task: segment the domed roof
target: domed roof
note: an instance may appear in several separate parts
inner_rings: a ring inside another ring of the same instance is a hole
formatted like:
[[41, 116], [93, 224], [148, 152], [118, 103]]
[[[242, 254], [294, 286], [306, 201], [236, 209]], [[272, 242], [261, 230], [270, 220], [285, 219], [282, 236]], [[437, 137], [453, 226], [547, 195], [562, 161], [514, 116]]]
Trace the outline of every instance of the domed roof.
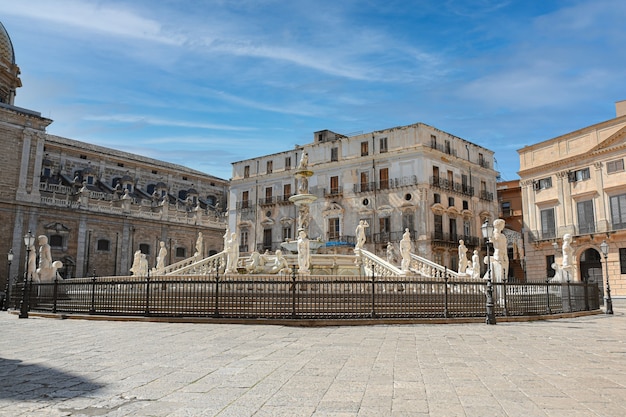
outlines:
[[13, 46], [10, 38], [5, 28], [0, 21], [0, 57], [8, 61], [12, 64], [15, 64], [15, 58]]

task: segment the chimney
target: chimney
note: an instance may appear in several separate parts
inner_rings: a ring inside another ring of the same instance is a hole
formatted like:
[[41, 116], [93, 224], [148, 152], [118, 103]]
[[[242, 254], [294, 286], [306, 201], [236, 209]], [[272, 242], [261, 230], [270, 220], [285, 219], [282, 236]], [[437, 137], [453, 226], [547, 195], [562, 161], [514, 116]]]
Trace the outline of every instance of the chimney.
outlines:
[[616, 117], [626, 116], [626, 100], [623, 100], [615, 103], [616, 111]]

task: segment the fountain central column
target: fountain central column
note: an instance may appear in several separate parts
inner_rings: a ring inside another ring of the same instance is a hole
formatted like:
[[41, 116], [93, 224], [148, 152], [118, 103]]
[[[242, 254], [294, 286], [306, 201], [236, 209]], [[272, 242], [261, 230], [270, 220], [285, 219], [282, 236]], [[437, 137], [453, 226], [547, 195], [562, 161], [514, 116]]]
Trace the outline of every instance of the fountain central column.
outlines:
[[316, 196], [309, 193], [308, 184], [309, 178], [313, 175], [313, 171], [308, 169], [308, 154], [304, 152], [295, 173], [297, 184], [297, 193], [288, 199], [298, 207], [297, 233], [298, 269], [300, 273], [309, 273], [310, 261], [309, 226], [310, 214], [310, 204], [317, 200]]

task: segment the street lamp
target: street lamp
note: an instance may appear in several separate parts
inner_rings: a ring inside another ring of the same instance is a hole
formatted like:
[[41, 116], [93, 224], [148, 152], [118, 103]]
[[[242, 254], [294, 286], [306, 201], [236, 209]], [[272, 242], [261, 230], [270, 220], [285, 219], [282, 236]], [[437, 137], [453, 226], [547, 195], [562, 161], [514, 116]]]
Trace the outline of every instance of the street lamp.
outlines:
[[3, 308], [4, 311], [8, 310], [8, 306], [11, 298], [10, 296], [11, 288], [11, 276], [10, 278], [11, 270], [11, 266], [13, 259], [14, 255], [12, 249], [10, 249], [7, 255], [8, 266], [7, 271], [7, 279], [5, 291], [5, 297], [4, 301]]
[[490, 239], [493, 233], [494, 227], [489, 223], [487, 218], [481, 227], [482, 234], [485, 241], [487, 256], [488, 271], [487, 272], [487, 289], [486, 312], [486, 324], [495, 325], [496, 321], [494, 309], [493, 294], [492, 277], [490, 255], [489, 249]]
[[30, 230], [24, 237], [24, 243], [26, 247], [26, 254], [24, 279], [22, 291], [22, 299], [20, 303], [20, 311], [19, 318], [28, 318], [29, 303], [27, 295], [30, 296], [27, 292], [29, 270], [29, 262], [31, 247], [34, 245], [35, 239]]
[[608, 261], [607, 261], [609, 249], [609, 245], [604, 240], [600, 246], [601, 251], [604, 257], [605, 263], [606, 286], [605, 299], [604, 297], [605, 307], [605, 314], [613, 314], [612, 301], [611, 297], [609, 280], [608, 265]]

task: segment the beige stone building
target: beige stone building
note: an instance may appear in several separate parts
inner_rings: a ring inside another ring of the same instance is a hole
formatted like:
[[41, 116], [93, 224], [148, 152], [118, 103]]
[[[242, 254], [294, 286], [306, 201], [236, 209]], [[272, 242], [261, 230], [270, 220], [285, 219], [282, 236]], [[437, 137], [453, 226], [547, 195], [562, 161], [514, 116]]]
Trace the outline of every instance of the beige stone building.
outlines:
[[392, 242], [398, 254], [398, 244], [406, 227], [410, 230], [415, 253], [457, 270], [459, 240], [463, 239], [470, 253], [475, 249], [483, 249], [480, 227], [485, 218], [492, 220], [499, 214], [495, 197], [497, 172], [493, 169], [493, 152], [468, 141], [422, 123], [410, 125], [349, 136], [325, 130], [314, 133], [312, 142], [287, 151], [233, 163], [229, 203], [229, 228], [238, 233], [242, 252], [274, 250], [280, 248], [281, 242], [296, 238], [297, 208], [288, 198], [296, 192], [295, 169], [304, 151], [308, 154], [309, 169], [314, 172], [308, 181], [309, 192], [318, 198], [310, 207], [309, 237], [325, 243], [318, 251], [340, 253], [352, 252], [357, 224], [362, 220], [368, 223], [366, 249], [385, 257], [387, 243]]
[[626, 295], [626, 172], [623, 167], [626, 156], [626, 101], [616, 103], [616, 117], [607, 121], [583, 128], [561, 136], [520, 149], [520, 171], [523, 206], [527, 276], [529, 280], [542, 280], [552, 274], [551, 264], [555, 261], [560, 266], [562, 262], [561, 248], [563, 235], [568, 234], [574, 237], [575, 259], [575, 270], [571, 279], [577, 281], [597, 282], [604, 290], [605, 262], [600, 250], [600, 245], [604, 240], [609, 244], [608, 271], [613, 295]]
[[[0, 163], [3, 169], [0, 179], [0, 266], [0, 291], [4, 290], [9, 275], [14, 280], [23, 278], [26, 252], [22, 238], [30, 230], [35, 236], [44, 235], [48, 238], [53, 260], [61, 260], [65, 266], [59, 271], [64, 278], [97, 275], [128, 275], [135, 251], [139, 250], [148, 255], [149, 266], [154, 266], [160, 241], [165, 242], [168, 253], [166, 263], [170, 264], [193, 255], [198, 232], [202, 232], [204, 237], [203, 256], [223, 250], [222, 236], [226, 225], [223, 209], [227, 204], [228, 181], [181, 166], [46, 133], [46, 128], [53, 121], [43, 117], [38, 112], [14, 106], [15, 91], [21, 84], [11, 41], [4, 28], [0, 23], [0, 141], [2, 148]], [[7, 255], [11, 249], [15, 257], [8, 272]]]

